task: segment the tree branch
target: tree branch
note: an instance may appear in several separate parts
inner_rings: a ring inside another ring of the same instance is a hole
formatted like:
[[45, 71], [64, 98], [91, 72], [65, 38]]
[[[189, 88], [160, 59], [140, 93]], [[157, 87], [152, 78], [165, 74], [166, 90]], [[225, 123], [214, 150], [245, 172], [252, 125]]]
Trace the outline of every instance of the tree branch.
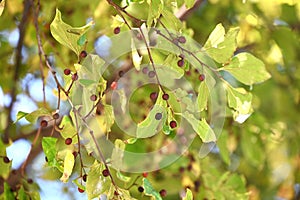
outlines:
[[7, 144], [9, 141], [9, 136], [11, 124], [12, 124], [11, 113], [13, 106], [16, 100], [17, 92], [17, 85], [19, 77], [21, 66], [22, 68], [22, 49], [28, 21], [30, 13], [30, 9], [32, 5], [32, 0], [25, 0], [24, 3], [24, 9], [21, 21], [20, 22], [18, 27], [19, 31], [19, 38], [16, 49], [15, 65], [15, 69], [13, 77], [14, 83], [11, 90], [10, 94], [11, 98], [11, 101], [7, 109], [7, 125], [4, 132], [3, 138], [2, 138], [4, 143]]

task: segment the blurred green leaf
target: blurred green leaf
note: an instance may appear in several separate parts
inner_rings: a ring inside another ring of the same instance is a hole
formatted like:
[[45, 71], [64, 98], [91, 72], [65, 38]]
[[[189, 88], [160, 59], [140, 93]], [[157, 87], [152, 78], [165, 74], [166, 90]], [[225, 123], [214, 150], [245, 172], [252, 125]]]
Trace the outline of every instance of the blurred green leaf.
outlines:
[[72, 138], [72, 144], [76, 144], [78, 141], [78, 137], [77, 139], [76, 133], [77, 133], [75, 128], [74, 127], [70, 118], [71, 117], [69, 117], [65, 115], [62, 119], [61, 124], [60, 122], [60, 127], [59, 131], [61, 135], [64, 139], [68, 138]]
[[233, 57], [231, 62], [227, 65], [225, 67], [218, 69], [227, 71], [233, 75], [237, 80], [247, 85], [252, 85], [255, 83], [259, 83], [265, 81], [271, 77], [271, 75], [266, 71], [265, 66], [263, 62], [252, 55], [248, 53], [240, 53]]
[[186, 111], [187, 112], [182, 113], [182, 116], [190, 123], [194, 130], [198, 135], [204, 143], [213, 142], [217, 141], [216, 140], [216, 137], [214, 132], [210, 126], [207, 123], [204, 117], [200, 120], [201, 119], [196, 119], [194, 115]]
[[207, 106], [209, 95], [210, 95], [208, 86], [207, 85], [206, 81], [202, 81], [200, 84], [199, 88], [198, 89], [198, 94], [197, 98], [198, 108], [200, 111], [200, 112], [204, 110], [207, 110]]

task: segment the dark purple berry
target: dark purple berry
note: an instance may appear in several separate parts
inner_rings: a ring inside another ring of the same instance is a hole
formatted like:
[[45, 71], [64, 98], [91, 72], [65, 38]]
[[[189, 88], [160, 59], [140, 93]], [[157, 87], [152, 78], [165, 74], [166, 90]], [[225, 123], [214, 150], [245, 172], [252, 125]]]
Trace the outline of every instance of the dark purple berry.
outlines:
[[27, 183], [32, 184], [33, 182], [33, 181], [30, 177], [28, 180], [27, 178]]
[[160, 120], [162, 117], [162, 113], [156, 113], [155, 118], [156, 120]]
[[87, 180], [87, 174], [84, 174], [82, 178], [85, 183]]
[[72, 155], [76, 158], [78, 154], [79, 153], [75, 151], [71, 153], [74, 154]]
[[167, 191], [165, 189], [161, 189], [163, 190], [159, 190], [161, 191], [159, 192], [161, 196], [161, 197], [165, 197], [167, 195]]
[[59, 117], [59, 113], [54, 113], [52, 117], [54, 118], [52, 119], [58, 119]]
[[65, 144], [68, 145], [70, 145], [72, 142], [72, 138], [66, 138], [65, 140]]
[[156, 73], [153, 71], [149, 71], [148, 76], [150, 78], [156, 77], [155, 76]]
[[66, 75], [70, 75], [71, 74], [71, 70], [67, 68], [68, 69], [64, 69], [64, 74]]
[[163, 100], [168, 100], [169, 99], [169, 95], [166, 93], [165, 92], [162, 96]]
[[45, 161], [48, 162], [48, 159], [45, 155]]
[[138, 191], [142, 193], [144, 190], [145, 189], [141, 186], [139, 186], [138, 189]]
[[206, 80], [205, 79], [205, 75], [204, 74], [200, 74], [199, 76], [199, 80], [202, 81]]
[[81, 50], [79, 57], [81, 58], [85, 58], [87, 55], [87, 53], [84, 49], [82, 52]]
[[120, 27], [116, 27], [115, 29], [114, 27], [114, 34], [119, 34], [120, 32]]
[[182, 43], [186, 43], [186, 38], [184, 36], [180, 36], [178, 39], [179, 42]]
[[78, 80], [78, 76], [77, 73], [74, 73], [72, 76], [72, 80], [74, 81]]
[[123, 77], [124, 75], [124, 71], [120, 70], [122, 71], [119, 71], [118, 75], [119, 73], [119, 77]]
[[172, 129], [177, 127], [177, 122], [173, 120], [170, 122], [170, 126]]
[[90, 96], [90, 100], [92, 101], [96, 101], [97, 100], [97, 96], [94, 94]]
[[5, 163], [9, 163], [10, 161], [8, 157], [6, 156], [4, 157], [3, 158], [3, 162]]
[[105, 177], [109, 176], [110, 173], [108, 169], [104, 169], [102, 172], [102, 175]]
[[157, 93], [156, 92], [152, 92], [150, 95], [150, 99], [153, 101], [155, 101], [157, 98]]
[[181, 67], [184, 65], [184, 61], [185, 60], [182, 59], [178, 60], [177, 64], [180, 68]]
[[146, 74], [147, 74], [149, 70], [148, 67], [144, 67], [142, 70], [143, 73]]
[[48, 122], [46, 120], [42, 120], [40, 123], [40, 126], [43, 127], [47, 127], [48, 126]]

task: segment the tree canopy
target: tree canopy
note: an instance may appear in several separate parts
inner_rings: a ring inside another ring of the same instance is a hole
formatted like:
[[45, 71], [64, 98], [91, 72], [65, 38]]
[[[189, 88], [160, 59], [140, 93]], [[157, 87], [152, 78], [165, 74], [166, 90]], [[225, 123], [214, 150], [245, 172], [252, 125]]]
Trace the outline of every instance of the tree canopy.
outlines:
[[300, 59], [299, 55], [300, 47], [300, 4], [293, 0], [258, 1], [250, 0], [116, 0], [80, 1], [0, 0], [0, 55], [1, 61], [0, 74], [0, 199], [51, 199], [55, 198], [72, 199], [185, 199], [300, 199], [300, 194]]

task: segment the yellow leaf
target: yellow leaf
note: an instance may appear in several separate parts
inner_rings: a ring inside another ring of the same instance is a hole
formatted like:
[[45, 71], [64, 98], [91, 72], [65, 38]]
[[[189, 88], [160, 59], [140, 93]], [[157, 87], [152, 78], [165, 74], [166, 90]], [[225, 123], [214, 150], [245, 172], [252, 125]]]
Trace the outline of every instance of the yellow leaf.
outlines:
[[69, 178], [72, 173], [72, 172], [74, 165], [75, 161], [74, 156], [72, 153], [72, 151], [67, 151], [64, 161], [64, 169], [62, 177], [61, 176], [60, 180], [65, 183], [67, 182]]

